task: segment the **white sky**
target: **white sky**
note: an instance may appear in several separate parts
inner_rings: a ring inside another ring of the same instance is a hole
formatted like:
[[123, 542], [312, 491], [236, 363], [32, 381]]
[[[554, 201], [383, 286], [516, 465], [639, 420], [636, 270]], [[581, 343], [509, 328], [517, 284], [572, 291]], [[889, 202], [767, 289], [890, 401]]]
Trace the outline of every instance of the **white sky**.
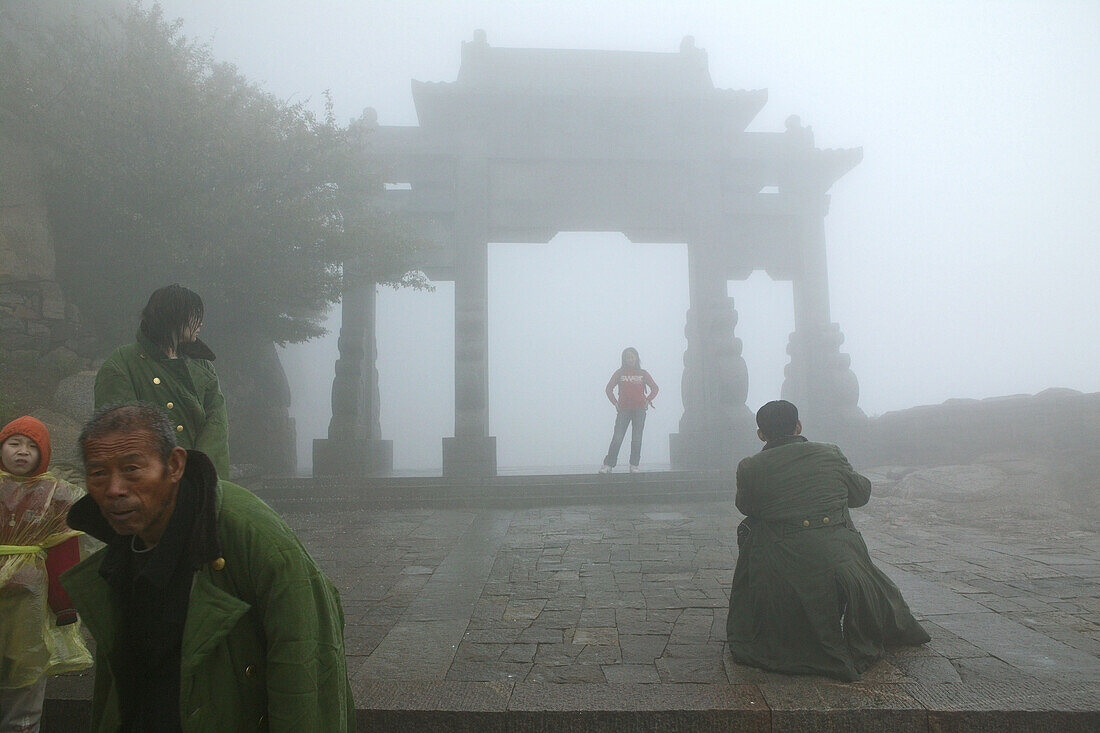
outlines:
[[[1017, 0], [949, 2], [584, 2], [400, 1], [167, 0], [166, 15], [183, 17], [186, 34], [210, 41], [215, 55], [280, 97], [321, 107], [323, 89], [331, 90], [341, 122], [375, 106], [382, 124], [417, 124], [409, 80], [453, 81], [458, 73], [460, 44], [481, 27], [494, 46], [676, 51], [685, 34], [708, 52], [712, 79], [718, 88], [769, 89], [769, 102], [750, 130], [780, 131], [791, 113], [813, 127], [819, 147], [864, 147], [864, 161], [834, 186], [826, 224], [833, 320], [839, 322], [861, 386], [861, 407], [871, 414], [949, 399], [1038, 392], [1051, 386], [1100, 391], [1100, 247], [1100, 83], [1100, 3], [1090, 0]], [[623, 346], [634, 345], [664, 392], [647, 425], [643, 462], [668, 462], [667, 434], [677, 429], [684, 314], [687, 306], [686, 259], [681, 245], [632, 246], [616, 235], [567, 234], [548, 246], [493, 245], [490, 263], [490, 420], [501, 466], [599, 464], [614, 417], [601, 392]], [[383, 292], [378, 299], [383, 436], [394, 440], [398, 468], [439, 467], [441, 438], [453, 432], [453, 341], [451, 285], [443, 282], [434, 294]], [[749, 282], [731, 283], [750, 370], [750, 408], [778, 395], [792, 315], [789, 286], [757, 273]], [[306, 467], [308, 442], [326, 431], [335, 339], [330, 338], [285, 352]]]

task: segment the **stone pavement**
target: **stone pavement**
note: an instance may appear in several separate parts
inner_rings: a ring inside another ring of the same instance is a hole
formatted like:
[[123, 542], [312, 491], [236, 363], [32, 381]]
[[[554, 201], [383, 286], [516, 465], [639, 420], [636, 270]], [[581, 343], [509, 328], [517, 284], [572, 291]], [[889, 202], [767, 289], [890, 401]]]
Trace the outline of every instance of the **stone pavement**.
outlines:
[[522, 509], [293, 511], [285, 515], [342, 591], [347, 615], [348, 665], [361, 709], [377, 702], [416, 708], [416, 700], [401, 701], [401, 691], [455, 689], [454, 708], [473, 698], [511, 708], [544, 705], [564, 694], [575, 710], [654, 708], [650, 695], [665, 695], [666, 705], [692, 704], [687, 697], [704, 695], [703, 708], [716, 706], [707, 695], [756, 692], [764, 699], [731, 701], [751, 710], [753, 705], [790, 713], [790, 722], [831, 709], [851, 712], [864, 705], [899, 714], [890, 720], [925, 730], [927, 711], [1083, 711], [1092, 727], [1100, 706], [1100, 550], [1097, 532], [1041, 526], [1028, 534], [954, 524], [923, 524], [898, 518], [897, 503], [880, 512], [872, 505], [852, 513], [877, 563], [892, 577], [934, 640], [927, 646], [895, 650], [854, 685], [767, 673], [735, 664], [724, 647], [726, 611], [736, 553], [735, 527], [740, 518], [731, 502], [574, 506]]
[[896, 583], [934, 640], [926, 646], [894, 650], [854, 684], [762, 672], [734, 663], [724, 646], [728, 595], [736, 556], [735, 529], [740, 517], [730, 501], [559, 506], [510, 509], [382, 509], [325, 499], [275, 504], [342, 592], [347, 621], [348, 664], [363, 730], [1100, 730], [1100, 542], [1096, 531], [1051, 522], [1000, 526], [959, 516], [932, 521], [906, 514], [904, 500], [872, 500], [867, 509], [852, 511], [875, 560]]

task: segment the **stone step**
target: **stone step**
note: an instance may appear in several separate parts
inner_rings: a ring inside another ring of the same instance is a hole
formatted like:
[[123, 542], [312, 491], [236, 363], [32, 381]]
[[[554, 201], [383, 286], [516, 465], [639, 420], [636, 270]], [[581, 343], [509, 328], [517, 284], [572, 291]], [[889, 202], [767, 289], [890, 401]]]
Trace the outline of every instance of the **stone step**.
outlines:
[[[626, 731], [760, 732], [813, 730], [918, 733], [965, 731], [1092, 733], [1100, 729], [1096, 686], [1067, 686], [1054, 689], [1047, 684], [1015, 682], [1002, 685], [937, 685], [911, 684], [810, 686], [804, 678], [791, 678], [789, 684], [573, 684], [496, 682], [372, 682], [356, 687], [358, 731], [475, 731], [487, 733]], [[64, 733], [88, 730], [89, 700], [49, 696], [45, 705], [42, 730]]]
[[336, 477], [310, 478], [266, 478], [245, 484], [267, 502], [289, 510], [297, 503], [345, 503], [383, 508], [418, 507], [442, 508], [491, 506], [512, 508], [544, 505], [600, 503], [732, 500], [735, 488], [735, 478], [732, 472], [686, 472], [665, 471], [615, 475], [579, 474], [498, 476], [484, 479], [461, 479], [433, 476], [348, 478]]

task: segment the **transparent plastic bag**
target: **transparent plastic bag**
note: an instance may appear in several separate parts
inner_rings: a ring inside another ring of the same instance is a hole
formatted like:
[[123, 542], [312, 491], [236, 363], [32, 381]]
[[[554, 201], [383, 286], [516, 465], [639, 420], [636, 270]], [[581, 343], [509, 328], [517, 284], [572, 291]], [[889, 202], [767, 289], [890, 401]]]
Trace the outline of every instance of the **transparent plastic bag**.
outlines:
[[91, 666], [92, 660], [83, 638], [79, 621], [59, 628], [47, 603], [48, 581], [45, 563], [46, 553], [50, 548], [78, 535], [65, 524], [68, 508], [84, 494], [79, 488], [47, 474], [27, 479], [0, 472], [0, 688], [16, 688], [31, 685], [44, 675], [81, 669]]

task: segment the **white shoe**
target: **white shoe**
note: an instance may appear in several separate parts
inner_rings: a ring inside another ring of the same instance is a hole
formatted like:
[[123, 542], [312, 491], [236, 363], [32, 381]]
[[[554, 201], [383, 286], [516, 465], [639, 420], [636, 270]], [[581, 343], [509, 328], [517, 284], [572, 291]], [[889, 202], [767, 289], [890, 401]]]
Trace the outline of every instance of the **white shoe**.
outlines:
[[600, 474], [610, 474], [612, 470], [612, 467], [605, 464], [606, 465], [602, 465], [598, 472]]
[[629, 473], [633, 474], [639, 472], [639, 467], [635, 465], [630, 465], [629, 469]]

